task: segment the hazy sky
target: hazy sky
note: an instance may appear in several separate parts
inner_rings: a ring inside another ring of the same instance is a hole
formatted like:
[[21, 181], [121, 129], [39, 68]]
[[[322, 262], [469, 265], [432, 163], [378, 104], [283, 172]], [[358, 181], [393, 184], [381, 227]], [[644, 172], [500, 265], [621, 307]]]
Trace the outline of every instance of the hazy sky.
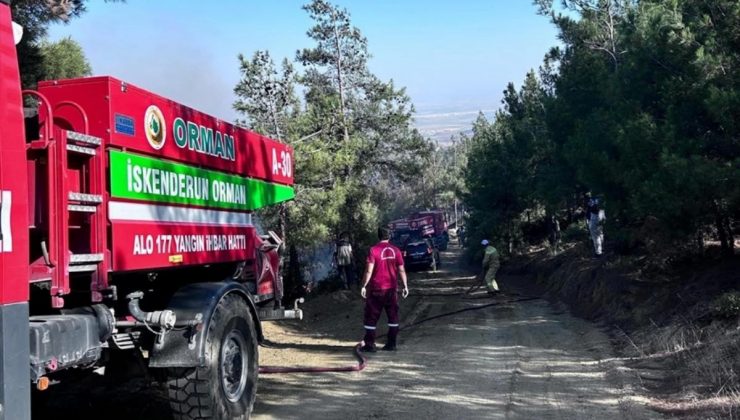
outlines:
[[[228, 120], [237, 116], [231, 108], [234, 86], [239, 78], [237, 54], [251, 55], [255, 50], [268, 49], [278, 62], [285, 56], [293, 60], [297, 49], [313, 46], [305, 34], [311, 23], [299, 0], [214, 0], [210, 1], [158, 0], [128, 0], [122, 4], [92, 0], [88, 2], [88, 12], [66, 25], [55, 25], [49, 30], [52, 41], [70, 35], [82, 45], [96, 75], [111, 75]], [[556, 43], [555, 30], [547, 18], [538, 15], [530, 0], [336, 0], [333, 2], [349, 9], [353, 21], [368, 39], [371, 54], [370, 69], [384, 80], [393, 79], [398, 86], [406, 86], [419, 111], [425, 113], [491, 109], [498, 106], [502, 91], [508, 81], [520, 82], [527, 71], [538, 66], [547, 50]]]

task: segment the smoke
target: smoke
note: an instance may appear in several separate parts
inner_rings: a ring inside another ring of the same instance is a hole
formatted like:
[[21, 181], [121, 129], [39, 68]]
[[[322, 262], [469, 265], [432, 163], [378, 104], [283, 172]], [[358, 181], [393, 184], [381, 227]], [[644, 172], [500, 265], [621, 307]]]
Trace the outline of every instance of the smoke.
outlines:
[[189, 42], [161, 51], [146, 46], [140, 55], [147, 58], [139, 60], [142, 65], [119, 66], [116, 73], [124, 80], [193, 108], [207, 113], [228, 122], [234, 121], [236, 114], [231, 107], [234, 99], [233, 89], [238, 79], [238, 69], [235, 59], [233, 65], [233, 80], [228, 80], [223, 69], [216, 68], [213, 55], [208, 47]]
[[333, 244], [326, 243], [309, 250], [301, 250], [299, 251], [302, 274], [305, 283], [315, 285], [329, 278], [330, 275], [334, 269], [333, 264], [333, 256], [334, 248]]
[[233, 89], [239, 79], [239, 70], [236, 46], [226, 45], [220, 32], [198, 20], [201, 16], [192, 8], [184, 8], [176, 13], [171, 13], [172, 7], [180, 8], [180, 2], [157, 2], [135, 3], [129, 4], [99, 4], [90, 1], [89, 11], [81, 17], [74, 20], [74, 25], [53, 25], [48, 32], [51, 40], [72, 36], [82, 47], [96, 75], [110, 75], [228, 122], [236, 119], [236, 112], [231, 109], [234, 98]]

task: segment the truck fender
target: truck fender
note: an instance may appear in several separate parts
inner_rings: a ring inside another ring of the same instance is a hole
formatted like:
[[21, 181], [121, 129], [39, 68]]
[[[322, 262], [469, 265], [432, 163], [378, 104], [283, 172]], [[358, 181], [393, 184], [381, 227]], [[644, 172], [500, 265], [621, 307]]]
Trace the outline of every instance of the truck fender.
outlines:
[[206, 336], [214, 310], [223, 297], [229, 294], [237, 294], [242, 296], [247, 303], [254, 321], [259, 342], [263, 342], [263, 333], [254, 303], [251, 294], [243, 284], [230, 281], [207, 283], [194, 283], [181, 288], [174, 294], [169, 303], [168, 309], [174, 311], [177, 317], [178, 323], [200, 318], [203, 322], [196, 327], [176, 328], [163, 335], [155, 338], [150, 355], [149, 366], [155, 368], [190, 367], [204, 366], [206, 362], [205, 352]]

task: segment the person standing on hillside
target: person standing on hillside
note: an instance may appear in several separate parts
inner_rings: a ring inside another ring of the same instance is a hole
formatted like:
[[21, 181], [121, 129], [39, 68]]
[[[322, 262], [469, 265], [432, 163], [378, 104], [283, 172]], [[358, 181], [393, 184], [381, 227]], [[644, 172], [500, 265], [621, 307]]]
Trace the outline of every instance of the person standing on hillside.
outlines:
[[343, 289], [350, 289], [354, 283], [354, 275], [352, 263], [353, 261], [353, 252], [352, 247], [349, 241], [349, 236], [347, 232], [340, 234], [340, 238], [336, 245], [334, 256], [335, 261], [340, 278], [342, 282]]
[[499, 292], [499, 288], [495, 278], [500, 265], [499, 254], [495, 247], [493, 247], [487, 239], [482, 240], [481, 245], [485, 247], [482, 265], [483, 274], [486, 286], [489, 294], [494, 294]]
[[599, 257], [603, 254], [602, 246], [603, 248], [604, 236], [603, 228], [606, 218], [605, 213], [601, 206], [598, 198], [591, 198], [588, 207], [588, 225], [594, 248], [595, 257]]
[[385, 310], [388, 321], [388, 328], [387, 341], [383, 349], [389, 351], [396, 350], [397, 338], [399, 327], [399, 308], [397, 291], [399, 274], [403, 284], [402, 297], [406, 298], [409, 292], [403, 257], [401, 250], [389, 242], [390, 236], [390, 230], [381, 226], [378, 230], [379, 242], [370, 249], [367, 260], [367, 265], [361, 290], [361, 296], [365, 299], [364, 326], [365, 333], [363, 342], [362, 351], [369, 352], [375, 352], [376, 325], [382, 311]]
[[552, 255], [558, 255], [559, 249], [561, 238], [561, 231], [559, 221], [555, 215], [551, 215], [548, 221], [548, 237], [550, 245], [550, 250]]

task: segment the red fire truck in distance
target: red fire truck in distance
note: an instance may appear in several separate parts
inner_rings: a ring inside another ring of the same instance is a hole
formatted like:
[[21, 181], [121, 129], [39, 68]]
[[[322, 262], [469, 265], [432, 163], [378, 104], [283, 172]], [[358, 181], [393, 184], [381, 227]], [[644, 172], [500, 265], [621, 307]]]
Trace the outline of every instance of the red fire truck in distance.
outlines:
[[[0, 0], [0, 152], [0, 413], [0, 418], [19, 420], [30, 418], [30, 385], [43, 391], [66, 370], [105, 366], [107, 372], [125, 371], [125, 363], [133, 358], [167, 382], [174, 418], [247, 419], [255, 399], [261, 321], [302, 317], [299, 308], [283, 308], [279, 250], [283, 241], [273, 233], [259, 234], [252, 223], [253, 210], [293, 199], [293, 151], [289, 146], [235, 126], [112, 77], [98, 77], [40, 83], [38, 90], [21, 92], [9, 0]], [[23, 96], [38, 104], [38, 109], [24, 115]]]
[[443, 251], [447, 249], [449, 240], [447, 229], [447, 221], [445, 212], [441, 210], [433, 210], [429, 211], [421, 211], [410, 214], [407, 218], [391, 221], [387, 226], [394, 232], [394, 236], [411, 234], [419, 237], [432, 238], [435, 246], [439, 249]]
[[442, 210], [429, 210], [427, 211], [421, 211], [414, 213], [410, 216], [411, 220], [417, 220], [425, 226], [427, 231], [429, 232], [438, 248], [443, 251], [447, 249], [449, 240], [448, 231], [447, 218], [446, 213]]

